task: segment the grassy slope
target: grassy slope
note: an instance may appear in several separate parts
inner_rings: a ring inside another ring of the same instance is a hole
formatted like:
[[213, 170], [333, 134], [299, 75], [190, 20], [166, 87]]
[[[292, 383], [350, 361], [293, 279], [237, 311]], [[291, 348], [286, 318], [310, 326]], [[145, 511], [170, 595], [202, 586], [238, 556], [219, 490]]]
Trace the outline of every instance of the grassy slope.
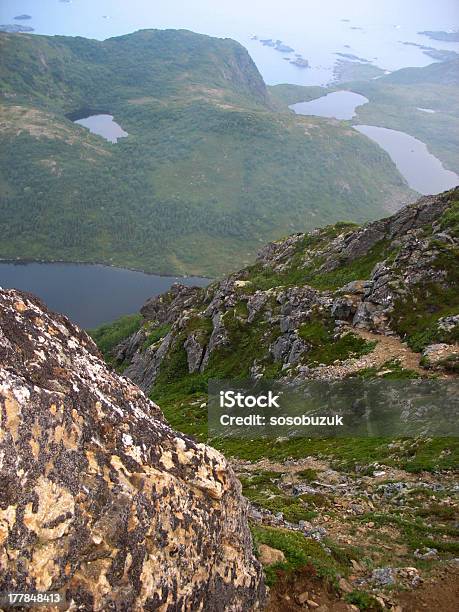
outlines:
[[[393, 258], [397, 251], [397, 245], [383, 239], [366, 253], [351, 262], [344, 262], [332, 272], [316, 274], [322, 260], [313, 252], [324, 252], [334, 238], [353, 227], [340, 223], [300, 239], [288, 253], [288, 263], [279, 274], [269, 267], [262, 269], [259, 264], [252, 265], [238, 275], [249, 283], [238, 289], [242, 298], [224, 312], [223, 321], [230, 343], [215, 350], [203, 373], [189, 373], [184, 342], [191, 331], [200, 330], [204, 342], [208, 341], [212, 326], [210, 319], [203, 316], [202, 312], [208, 306], [207, 302], [194, 309], [186, 327], [177, 332], [154, 386], [152, 397], [161, 407], [170, 423], [176, 428], [205, 441], [207, 437], [207, 410], [205, 406], [208, 379], [248, 379], [255, 358], [262, 367], [265, 378], [278, 378], [281, 374], [279, 363], [274, 362], [268, 346], [281, 334], [278, 324], [270, 324], [260, 315], [248, 324], [246, 298], [258, 291], [282, 287], [310, 285], [320, 290], [333, 290], [355, 280], [368, 278], [376, 263]], [[448, 440], [420, 440], [414, 455], [410, 450], [405, 454], [394, 453], [389, 440], [373, 439], [345, 440], [308, 440], [306, 447], [304, 440], [252, 440], [212, 439], [210, 443], [227, 454], [254, 461], [262, 457], [278, 460], [318, 453], [332, 457], [343, 466], [351, 467], [358, 463], [378, 461], [412, 471], [453, 468], [457, 463], [458, 444]], [[432, 265], [443, 269], [448, 282], [431, 287], [416, 287], [395, 305], [392, 320], [394, 328], [414, 350], [420, 351], [428, 344], [439, 342], [456, 342], [458, 337], [441, 332], [435, 324], [440, 317], [457, 314], [459, 303], [455, 248], [446, 249]], [[311, 347], [307, 355], [307, 365], [313, 368], [318, 362], [326, 364], [371, 353], [374, 345], [352, 335], [333, 340], [333, 324], [319, 313], [299, 327], [299, 334]], [[127, 323], [124, 319], [91, 332], [107, 359], [111, 359], [112, 337], [121, 340], [120, 334]], [[416, 371], [403, 369], [398, 362], [388, 360], [379, 370], [372, 367], [359, 373], [366, 378], [381, 376], [388, 379], [411, 378], [420, 376]], [[451, 192], [451, 206], [440, 219], [440, 227], [453, 236], [458, 236], [458, 190]], [[274, 298], [264, 306], [274, 315], [279, 314], [279, 304]], [[145, 323], [153, 342], [157, 340], [156, 330], [151, 330]], [[441, 454], [445, 448], [454, 449], [454, 454]], [[305, 265], [305, 252], [309, 263]]]
[[[313, 118], [301, 118], [278, 112], [247, 52], [237, 43], [179, 31], [143, 31], [103, 42], [75, 38], [1, 34], [3, 104], [1, 108], [2, 148], [0, 152], [0, 230], [2, 235], [0, 257], [13, 257], [105, 262], [153, 271], [215, 275], [247, 263], [265, 241], [343, 218], [361, 221], [380, 216], [385, 202], [396, 203], [413, 197], [386, 154], [362, 135], [353, 133], [346, 124]], [[71, 123], [67, 116], [84, 109], [110, 112], [130, 135], [115, 146]]]

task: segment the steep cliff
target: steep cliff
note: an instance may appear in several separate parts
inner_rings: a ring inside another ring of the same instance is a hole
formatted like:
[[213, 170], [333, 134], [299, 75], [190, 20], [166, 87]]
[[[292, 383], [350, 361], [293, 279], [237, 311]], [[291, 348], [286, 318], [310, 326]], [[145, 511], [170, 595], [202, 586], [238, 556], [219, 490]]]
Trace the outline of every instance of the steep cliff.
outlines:
[[265, 593], [260, 568], [252, 553], [252, 543], [246, 520], [247, 506], [240, 493], [240, 486], [224, 457], [214, 450], [170, 429], [159, 409], [136, 386], [107, 368], [91, 338], [62, 316], [49, 312], [37, 298], [14, 290], [0, 290], [0, 566], [0, 591], [60, 591], [66, 598], [66, 608], [82, 610], [248, 610], [257, 608]]

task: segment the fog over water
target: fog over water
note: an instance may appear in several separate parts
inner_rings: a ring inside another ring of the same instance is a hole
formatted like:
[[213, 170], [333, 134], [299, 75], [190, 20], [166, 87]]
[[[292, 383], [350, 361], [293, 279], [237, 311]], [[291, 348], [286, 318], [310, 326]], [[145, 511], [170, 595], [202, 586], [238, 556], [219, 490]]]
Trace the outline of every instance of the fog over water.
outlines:
[[[68, 2], [52, 0], [0, 0], [0, 23], [22, 23], [14, 20], [15, 16], [24, 13], [33, 16], [27, 23], [39, 34], [76, 35], [99, 39], [125, 34], [143, 28], [183, 28], [210, 35], [235, 38], [248, 49], [267, 83], [325, 84], [331, 79], [337, 52], [347, 53], [369, 60], [382, 68], [390, 70], [408, 66], [424, 66], [434, 61], [416, 47], [403, 45], [402, 41], [414, 42], [439, 49], [459, 50], [459, 43], [449, 43], [431, 40], [416, 33], [425, 30], [449, 30], [459, 27], [459, 2], [455, 0], [326, 0], [319, 2], [292, 0], [288, 3], [271, 0], [146, 0], [75, 0]], [[253, 35], [265, 39], [281, 40], [310, 62], [311, 68], [302, 69], [282, 59], [290, 55], [262, 45], [258, 40], [250, 40]]]

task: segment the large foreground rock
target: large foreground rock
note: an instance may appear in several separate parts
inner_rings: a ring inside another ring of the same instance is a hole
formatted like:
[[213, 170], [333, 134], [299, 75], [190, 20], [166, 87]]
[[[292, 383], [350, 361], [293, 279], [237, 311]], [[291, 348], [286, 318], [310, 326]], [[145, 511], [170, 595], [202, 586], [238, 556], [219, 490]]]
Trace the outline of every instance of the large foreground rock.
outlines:
[[23, 293], [0, 290], [0, 591], [65, 591], [69, 608], [81, 610], [207, 610], [212, 611], [256, 609], [265, 594], [259, 565], [253, 556], [244, 503], [238, 483], [223, 457], [216, 451], [173, 431], [165, 422], [160, 411], [133, 383], [109, 370], [101, 360], [91, 339], [64, 317], [49, 313], [39, 300]]

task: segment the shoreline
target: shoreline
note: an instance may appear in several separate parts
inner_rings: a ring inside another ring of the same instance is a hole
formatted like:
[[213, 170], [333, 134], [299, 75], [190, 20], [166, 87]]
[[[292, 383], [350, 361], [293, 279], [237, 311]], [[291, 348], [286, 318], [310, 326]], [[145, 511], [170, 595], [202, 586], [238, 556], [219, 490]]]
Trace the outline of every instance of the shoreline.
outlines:
[[29, 258], [21, 259], [1, 258], [0, 256], [0, 264], [27, 265], [35, 263], [44, 265], [55, 264], [78, 265], [83, 265], [100, 266], [110, 268], [115, 268], [120, 270], [124, 270], [132, 272], [136, 272], [147, 275], [168, 278], [184, 279], [197, 278], [205, 279], [211, 281], [216, 280], [216, 278], [203, 275], [191, 274], [164, 273], [154, 272], [150, 272], [143, 269], [107, 263], [103, 263], [99, 261], [84, 261], [52, 259], [45, 259]]

